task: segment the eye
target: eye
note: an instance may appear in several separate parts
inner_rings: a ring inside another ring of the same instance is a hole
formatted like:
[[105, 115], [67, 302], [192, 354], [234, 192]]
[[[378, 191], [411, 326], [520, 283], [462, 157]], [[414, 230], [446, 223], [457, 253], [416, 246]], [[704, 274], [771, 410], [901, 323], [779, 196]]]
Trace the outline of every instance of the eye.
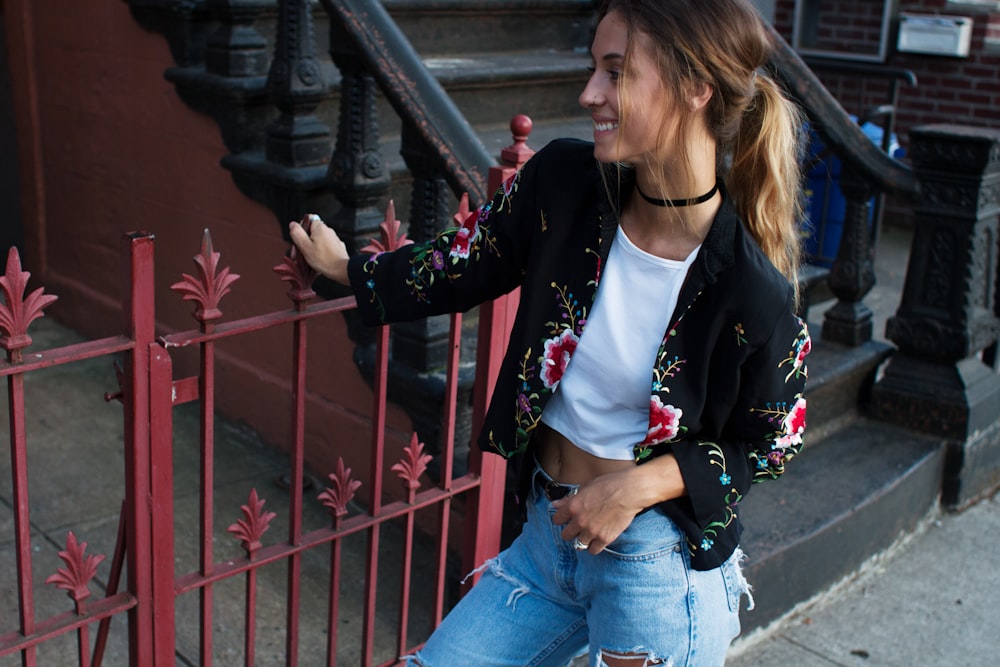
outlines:
[[[610, 80], [613, 81], [618, 81], [621, 72], [611, 69], [606, 70], [606, 71]], [[590, 75], [593, 75], [597, 70], [596, 66], [592, 65], [586, 68]]]

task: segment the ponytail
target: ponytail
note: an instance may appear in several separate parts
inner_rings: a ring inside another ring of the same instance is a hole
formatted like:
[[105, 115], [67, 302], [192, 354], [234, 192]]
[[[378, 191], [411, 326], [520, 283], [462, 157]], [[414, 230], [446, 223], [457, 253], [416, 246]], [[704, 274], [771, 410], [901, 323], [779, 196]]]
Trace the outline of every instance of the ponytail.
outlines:
[[799, 296], [797, 273], [801, 250], [799, 223], [802, 214], [801, 187], [802, 119], [797, 107], [787, 99], [774, 79], [759, 69], [754, 76], [755, 89], [750, 103], [744, 112], [732, 145], [731, 164], [725, 180], [738, 212], [751, 234], [771, 261], [794, 286], [796, 306]]

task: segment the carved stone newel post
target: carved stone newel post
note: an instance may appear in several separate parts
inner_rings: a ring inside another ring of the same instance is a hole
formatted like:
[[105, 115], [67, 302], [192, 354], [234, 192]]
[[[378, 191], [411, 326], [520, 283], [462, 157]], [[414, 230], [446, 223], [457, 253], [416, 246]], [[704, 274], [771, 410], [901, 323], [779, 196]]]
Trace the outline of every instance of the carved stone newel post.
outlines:
[[998, 253], [998, 217], [1000, 213], [1000, 131], [947, 125], [919, 127], [911, 132], [911, 154], [922, 192], [916, 202], [913, 243], [900, 308], [887, 324], [887, 337], [899, 347], [881, 379], [872, 390], [873, 416], [946, 438], [948, 446], [942, 502], [953, 507], [964, 505], [1000, 483], [1000, 376], [980, 358], [982, 351], [996, 342], [1000, 326], [994, 310]]

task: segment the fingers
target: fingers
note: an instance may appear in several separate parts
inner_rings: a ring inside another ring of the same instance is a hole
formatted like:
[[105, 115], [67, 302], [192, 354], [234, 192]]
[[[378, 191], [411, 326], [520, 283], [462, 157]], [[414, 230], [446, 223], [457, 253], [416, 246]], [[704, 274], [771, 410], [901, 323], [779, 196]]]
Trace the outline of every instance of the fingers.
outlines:
[[293, 221], [289, 223], [289, 235], [294, 245], [301, 251], [303, 245], [311, 243], [311, 239], [306, 231], [299, 222]]
[[635, 513], [620, 507], [601, 493], [600, 485], [592, 482], [580, 487], [577, 493], [552, 502], [556, 511], [552, 518], [553, 523], [562, 526], [561, 537], [568, 542], [578, 551], [586, 551], [594, 555], [599, 554], [626, 529], [634, 517]]
[[347, 268], [348, 256], [346, 247], [335, 231], [325, 225], [318, 216], [310, 214], [303, 219], [302, 223], [289, 222], [289, 235], [296, 248], [311, 267], [323, 275], [344, 284], [348, 282]]
[[587, 551], [593, 554], [600, 553], [608, 543], [597, 536], [594, 527], [585, 528], [581, 508], [574, 508], [568, 504], [571, 496], [551, 502], [557, 510], [552, 519], [556, 525], [562, 525], [561, 537], [572, 545], [574, 549], [581, 552]]

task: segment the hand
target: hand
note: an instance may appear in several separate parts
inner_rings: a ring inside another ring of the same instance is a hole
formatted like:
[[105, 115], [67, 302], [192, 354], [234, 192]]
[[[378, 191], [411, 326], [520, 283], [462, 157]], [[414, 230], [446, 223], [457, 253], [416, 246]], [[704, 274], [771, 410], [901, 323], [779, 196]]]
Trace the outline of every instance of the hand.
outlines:
[[554, 524], [563, 525], [562, 538], [568, 541], [576, 539], [588, 546], [587, 551], [592, 554], [598, 554], [621, 534], [644, 507], [631, 491], [629, 484], [629, 470], [602, 475], [580, 486], [576, 494], [552, 502], [557, 511], [553, 517]]
[[318, 215], [308, 214], [303, 221], [308, 226], [308, 230], [298, 222], [289, 222], [289, 233], [292, 241], [307, 263], [319, 273], [342, 284], [350, 284], [347, 269], [349, 257], [346, 247], [335, 231], [326, 225]]
[[661, 502], [686, 495], [686, 487], [677, 462], [672, 454], [666, 454], [646, 463], [616, 472], [601, 475], [580, 486], [576, 494], [552, 502], [557, 511], [553, 517], [553, 522], [564, 527], [561, 534], [563, 539], [569, 541], [576, 539], [588, 546], [587, 551], [595, 555], [620, 536], [640, 511]]

